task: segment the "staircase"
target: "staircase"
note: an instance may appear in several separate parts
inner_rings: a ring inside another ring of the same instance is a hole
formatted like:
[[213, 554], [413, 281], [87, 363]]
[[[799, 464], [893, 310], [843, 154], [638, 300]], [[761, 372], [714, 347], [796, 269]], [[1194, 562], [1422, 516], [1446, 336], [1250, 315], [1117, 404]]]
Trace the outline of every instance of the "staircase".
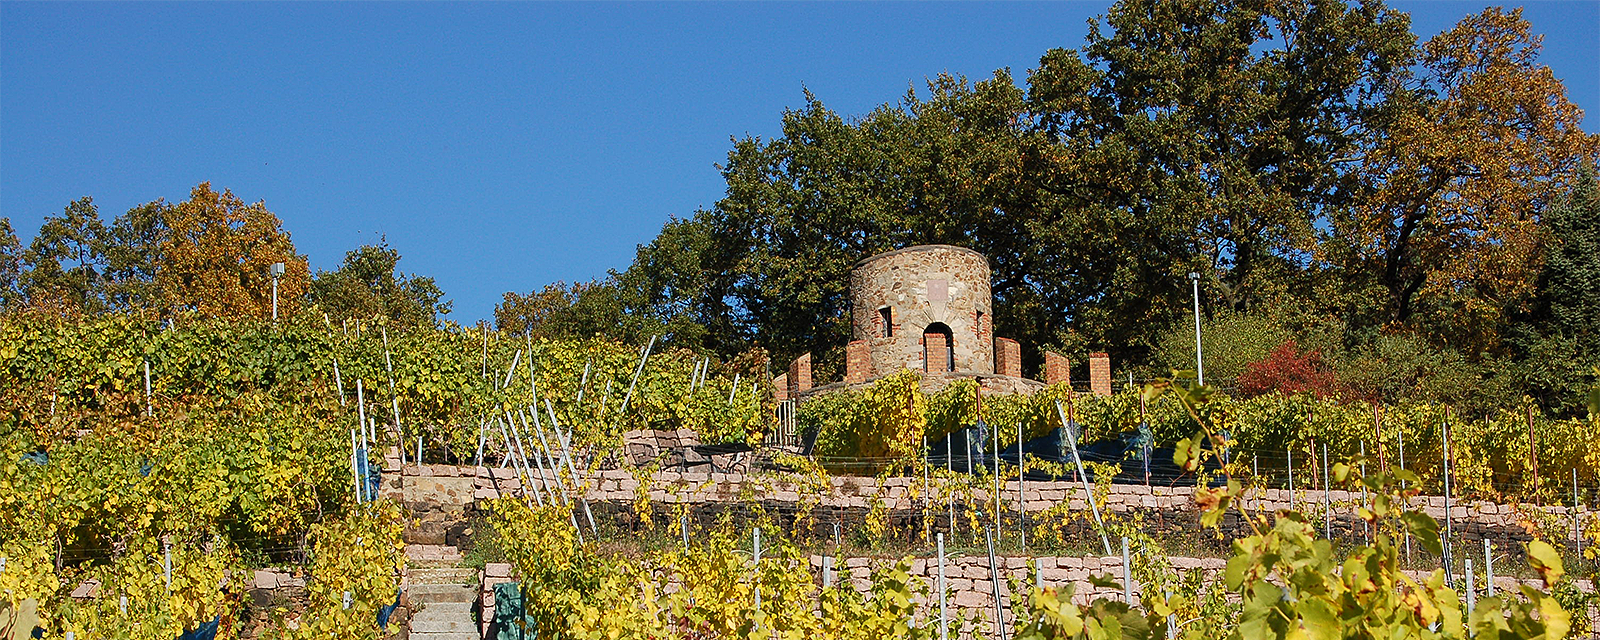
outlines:
[[473, 607], [478, 594], [479, 575], [476, 570], [462, 567], [432, 567], [410, 569], [407, 592], [414, 611], [409, 622], [409, 640], [480, 640], [477, 623], [473, 619]]

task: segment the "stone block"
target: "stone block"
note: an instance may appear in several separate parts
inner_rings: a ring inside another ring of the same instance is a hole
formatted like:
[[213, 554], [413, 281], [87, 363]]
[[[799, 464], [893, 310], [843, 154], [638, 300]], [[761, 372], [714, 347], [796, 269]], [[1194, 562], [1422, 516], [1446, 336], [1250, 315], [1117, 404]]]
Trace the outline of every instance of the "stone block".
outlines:
[[254, 588], [271, 590], [277, 588], [279, 583], [279, 573], [268, 571], [258, 570], [254, 572], [253, 581]]
[[461, 505], [469, 503], [475, 494], [473, 478], [460, 478], [415, 476], [407, 479], [403, 491], [403, 500], [408, 503], [448, 504]]

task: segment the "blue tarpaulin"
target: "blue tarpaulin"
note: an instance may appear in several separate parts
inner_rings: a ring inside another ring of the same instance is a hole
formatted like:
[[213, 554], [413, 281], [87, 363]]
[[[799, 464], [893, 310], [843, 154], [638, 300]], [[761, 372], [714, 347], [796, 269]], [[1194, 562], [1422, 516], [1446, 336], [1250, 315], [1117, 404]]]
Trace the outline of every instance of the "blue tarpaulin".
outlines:
[[220, 615], [210, 621], [202, 623], [196, 628], [186, 632], [179, 637], [179, 640], [215, 640], [220, 622]]
[[377, 614], [377, 623], [381, 628], [386, 630], [389, 619], [400, 603], [401, 594], [398, 590], [397, 595], [394, 603], [380, 608]]

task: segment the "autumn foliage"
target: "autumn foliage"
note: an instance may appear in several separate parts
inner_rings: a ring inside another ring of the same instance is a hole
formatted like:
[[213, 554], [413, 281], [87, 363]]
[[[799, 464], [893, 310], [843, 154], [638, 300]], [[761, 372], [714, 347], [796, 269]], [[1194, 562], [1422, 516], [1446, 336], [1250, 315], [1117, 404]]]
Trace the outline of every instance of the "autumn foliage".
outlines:
[[1339, 395], [1339, 383], [1333, 371], [1324, 364], [1320, 350], [1299, 351], [1295, 341], [1288, 340], [1278, 346], [1263, 359], [1249, 364], [1237, 380], [1238, 392], [1245, 396], [1252, 397], [1275, 391], [1287, 394], [1310, 393], [1320, 398]]
[[156, 271], [156, 281], [169, 308], [191, 310], [205, 316], [231, 318], [270, 318], [272, 284], [269, 269], [273, 263], [283, 263], [286, 270], [279, 283], [280, 313], [289, 314], [297, 308], [310, 283], [308, 259], [297, 254], [280, 220], [261, 203], [247, 204], [227, 190], [217, 194], [207, 181], [193, 188], [190, 199], [167, 209], [164, 214], [170, 231], [162, 245], [163, 268]]

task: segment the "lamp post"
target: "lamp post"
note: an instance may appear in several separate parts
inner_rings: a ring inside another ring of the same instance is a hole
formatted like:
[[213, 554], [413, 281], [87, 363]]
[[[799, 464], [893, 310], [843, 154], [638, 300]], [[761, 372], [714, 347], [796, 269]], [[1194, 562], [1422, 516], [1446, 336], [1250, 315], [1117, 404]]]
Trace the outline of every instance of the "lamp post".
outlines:
[[1204, 386], [1203, 354], [1201, 340], [1201, 331], [1200, 310], [1198, 293], [1199, 273], [1190, 271], [1189, 278], [1192, 282], [1193, 292], [1193, 304], [1195, 327], [1196, 360], [1198, 384]]
[[284, 273], [285, 264], [280, 262], [272, 264], [269, 270], [272, 280], [272, 319], [275, 323], [278, 319], [278, 296], [279, 280]]

